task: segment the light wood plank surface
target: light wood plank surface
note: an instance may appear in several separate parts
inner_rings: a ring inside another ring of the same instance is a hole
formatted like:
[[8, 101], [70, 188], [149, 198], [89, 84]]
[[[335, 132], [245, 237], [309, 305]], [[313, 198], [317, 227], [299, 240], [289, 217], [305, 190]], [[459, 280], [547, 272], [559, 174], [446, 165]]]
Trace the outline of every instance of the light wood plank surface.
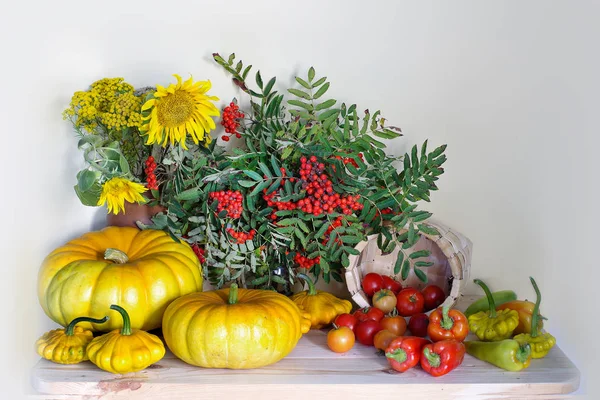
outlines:
[[[185, 364], [167, 351], [165, 358], [144, 371], [123, 375], [116, 375], [100, 370], [89, 362], [68, 366], [40, 360], [31, 372], [32, 387], [39, 393], [31, 398], [48, 399], [109, 399], [114, 398], [143, 399], [250, 398], [311, 398], [319, 399], [360, 398], [398, 394], [394, 397], [425, 399], [467, 398], [490, 399], [565, 399], [579, 387], [579, 371], [556, 345], [545, 359], [533, 360], [529, 368], [517, 373], [508, 372], [467, 355], [460, 367], [443, 377], [433, 378], [417, 367], [402, 374], [390, 369], [385, 357], [377, 355], [375, 349], [358, 343], [346, 354], [331, 353], [326, 344], [326, 330], [310, 332], [301, 339], [292, 353], [278, 363], [258, 369], [247, 370], [204, 369]], [[457, 308], [465, 308], [476, 296], [464, 296]]]

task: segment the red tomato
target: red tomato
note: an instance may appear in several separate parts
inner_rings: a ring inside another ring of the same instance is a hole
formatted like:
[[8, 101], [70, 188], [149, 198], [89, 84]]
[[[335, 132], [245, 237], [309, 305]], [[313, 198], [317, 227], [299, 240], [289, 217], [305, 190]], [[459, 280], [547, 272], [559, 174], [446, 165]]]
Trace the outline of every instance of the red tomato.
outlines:
[[387, 330], [398, 336], [402, 336], [406, 332], [407, 324], [405, 318], [401, 316], [385, 316], [380, 322], [380, 326], [385, 330]]
[[382, 276], [383, 282], [383, 288], [390, 290], [396, 294], [402, 289], [402, 284], [389, 276]]
[[436, 308], [443, 303], [446, 297], [445, 293], [439, 286], [433, 285], [427, 285], [421, 292], [424, 297], [424, 306], [425, 312]]
[[368, 320], [361, 322], [356, 326], [356, 338], [361, 344], [369, 346], [373, 346], [374, 342], [374, 338], [377, 332], [378, 332], [382, 329], [378, 321], [372, 320]]
[[369, 320], [374, 320], [378, 322], [385, 316], [384, 312], [379, 309], [375, 307], [365, 307], [361, 309], [356, 311], [352, 314], [357, 318], [359, 322], [363, 322]]
[[419, 313], [412, 316], [411, 317], [408, 324], [408, 328], [413, 336], [423, 337], [427, 336], [429, 321], [429, 317], [423, 313]]
[[352, 330], [346, 326], [332, 329], [328, 332], [327, 339], [327, 343], [329, 348], [333, 351], [338, 353], [342, 353], [346, 352], [351, 349], [354, 345], [355, 341], [355, 336]]
[[354, 331], [358, 321], [357, 317], [351, 314], [345, 313], [337, 316], [334, 321], [334, 324], [339, 327], [345, 326], [349, 328], [353, 331]]
[[378, 291], [373, 295], [372, 302], [373, 306], [381, 310], [385, 314], [389, 313], [395, 308], [396, 304], [396, 298], [394, 292], [388, 289], [382, 289]]
[[362, 286], [363, 290], [367, 296], [372, 297], [374, 293], [382, 289], [384, 282], [382, 276], [376, 273], [371, 272], [365, 275], [362, 281]]
[[424, 308], [424, 298], [423, 294], [416, 289], [412, 288], [406, 288], [397, 293], [397, 302], [396, 306], [398, 313], [402, 316], [411, 316], [418, 313], [422, 312]]

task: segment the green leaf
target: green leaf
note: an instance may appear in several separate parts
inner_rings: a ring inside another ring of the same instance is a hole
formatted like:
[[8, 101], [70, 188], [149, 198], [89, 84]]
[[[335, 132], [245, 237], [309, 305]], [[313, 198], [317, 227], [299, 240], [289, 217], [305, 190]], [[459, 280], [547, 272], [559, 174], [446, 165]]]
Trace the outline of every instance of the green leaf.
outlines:
[[256, 181], [242, 180], [238, 181], [238, 182], [242, 187], [249, 188], [255, 186], [257, 182]]
[[306, 225], [304, 221], [300, 220], [298, 220], [298, 225], [304, 232], [309, 233], [310, 231], [310, 230], [307, 225]]
[[308, 77], [309, 81], [312, 81], [314, 79], [315, 75], [315, 69], [311, 66], [308, 71]]
[[261, 76], [260, 71], [257, 71], [256, 76], [256, 82], [260, 89], [263, 89], [263, 81]]
[[248, 170], [243, 170], [243, 173], [247, 176], [255, 180], [256, 181], [262, 181], [263, 179], [264, 178], [254, 171]]
[[418, 227], [419, 231], [425, 234], [434, 236], [435, 235], [439, 235], [439, 232], [434, 228], [425, 224], [418, 224]]
[[314, 94], [313, 99], [317, 99], [319, 98], [326, 93], [330, 86], [330, 83], [328, 82], [321, 86], [318, 91]]
[[299, 238], [301, 242], [303, 247], [306, 247], [307, 241], [307, 239], [303, 232], [300, 229], [296, 228], [295, 228], [294, 232], [296, 236], [297, 237]]
[[279, 188], [281, 184], [282, 180], [282, 178], [280, 177], [273, 182], [267, 191], [266, 194], [269, 194], [273, 192]]
[[422, 271], [420, 269], [414, 268], [413, 269], [415, 274], [422, 282], [427, 283], [428, 281], [427, 275]]
[[324, 274], [329, 272], [330, 270], [330, 266], [326, 259], [323, 257], [321, 257], [320, 262], [321, 263], [319, 263], [322, 269]]
[[401, 278], [402, 280], [406, 280], [408, 277], [410, 270], [410, 263], [408, 259], [406, 259], [403, 263], [401, 270]]
[[319, 86], [325, 82], [327, 78], [328, 77], [322, 77], [317, 81], [312, 84], [312, 88], [315, 88]]
[[288, 100], [288, 104], [306, 109], [308, 111], [313, 111], [314, 108], [313, 105], [299, 100], [290, 99], [292, 100]]
[[317, 105], [315, 108], [316, 111], [318, 111], [332, 107], [337, 101], [334, 99], [330, 99], [326, 101]]
[[[295, 80], [301, 85], [305, 88], [307, 89], [311, 89], [311, 85], [307, 82], [303, 80], [303, 79], [299, 77], [295, 77]], [[309, 80], [311, 79], [309, 76]]]
[[270, 181], [263, 181], [259, 183], [250, 194], [250, 198], [258, 194], [263, 190], [270, 186]]
[[342, 253], [341, 258], [341, 263], [344, 268], [348, 268], [349, 266], [349, 259], [347, 253]]
[[329, 223], [323, 223], [323, 224], [318, 231], [314, 234], [315, 239], [318, 239], [322, 238], [329, 226]]
[[395, 132], [387, 130], [377, 130], [372, 132], [374, 135], [380, 138], [385, 139], [393, 139], [401, 136], [401, 135]]
[[258, 165], [261, 170], [268, 178], [272, 178], [273, 177], [272, 173], [266, 165], [265, 163], [259, 162]]
[[75, 191], [82, 204], [86, 206], [98, 206], [98, 201], [100, 197], [102, 190], [100, 184], [96, 183], [92, 185], [89, 190], [85, 191], [81, 191], [78, 187], [78, 185], [75, 185], [74, 188]]
[[78, 187], [79, 191], [84, 192], [88, 191], [96, 182], [97, 177], [97, 173], [88, 169], [81, 171], [78, 175]]
[[343, 241], [342, 242], [349, 244], [357, 244], [361, 242], [362, 240], [362, 238], [355, 236], [348, 235], [344, 235], [339, 238]]
[[[274, 77], [272, 78], [271, 78], [265, 87], [263, 91], [264, 94], [266, 95], [270, 93], [276, 81], [276, 78]], [[280, 104], [281, 100], [281, 98], [279, 101]]]
[[328, 118], [333, 116], [337, 116], [339, 113], [339, 109], [331, 109], [326, 111], [325, 111], [318, 116], [318, 120], [321, 121], [323, 121]]
[[307, 93], [298, 89], [296, 89], [290, 88], [292, 89], [288, 89], [288, 92], [296, 96], [307, 100], [311, 100], [311, 96]]
[[417, 261], [414, 263], [415, 267], [429, 267], [434, 265], [434, 262], [428, 261]]
[[227, 63], [230, 65], [232, 65], [235, 59], [235, 53], [232, 53], [229, 57]]
[[277, 223], [280, 226], [289, 226], [297, 224], [300, 220], [297, 218], [288, 218], [282, 220]]
[[430, 252], [427, 250], [418, 250], [420, 251], [415, 251], [410, 254], [409, 257], [410, 259], [414, 259], [424, 257], [426, 257], [430, 255]]
[[201, 196], [202, 192], [201, 190], [196, 188], [192, 188], [184, 191], [175, 196], [175, 198], [179, 201], [192, 201], [198, 200]]
[[398, 256], [394, 266], [394, 275], [396, 275], [400, 273], [401, 267], [404, 260], [404, 255], [402, 251], [398, 251]]
[[252, 67], [252, 65], [248, 65], [244, 70], [242, 74], [241, 75], [244, 80], [246, 79], [249, 72]]

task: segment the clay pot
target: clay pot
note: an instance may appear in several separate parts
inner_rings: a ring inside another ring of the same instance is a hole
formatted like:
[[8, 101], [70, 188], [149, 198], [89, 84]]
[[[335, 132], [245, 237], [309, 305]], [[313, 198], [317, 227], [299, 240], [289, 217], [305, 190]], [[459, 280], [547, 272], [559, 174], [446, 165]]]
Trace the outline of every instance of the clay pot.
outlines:
[[126, 226], [137, 227], [136, 221], [140, 221], [144, 224], [151, 224], [151, 217], [158, 213], [166, 210], [166, 208], [160, 205], [150, 206], [146, 204], [130, 203], [126, 201], [125, 204], [125, 212], [116, 214], [111, 213], [107, 214], [106, 222], [108, 226], [117, 226], [122, 227]]

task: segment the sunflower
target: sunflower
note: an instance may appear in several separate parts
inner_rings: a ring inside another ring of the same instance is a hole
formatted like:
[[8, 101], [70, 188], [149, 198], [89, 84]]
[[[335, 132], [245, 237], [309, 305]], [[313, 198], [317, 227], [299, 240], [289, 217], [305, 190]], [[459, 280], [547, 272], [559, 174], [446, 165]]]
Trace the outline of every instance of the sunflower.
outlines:
[[124, 204], [125, 200], [131, 203], [146, 203], [145, 198], [140, 194], [147, 190], [144, 186], [126, 179], [118, 177], [113, 177], [102, 185], [102, 191], [97, 205], [100, 206], [106, 203], [108, 211], [117, 214], [120, 212], [125, 212], [125, 208]]
[[183, 83], [181, 77], [175, 74], [178, 84], [172, 84], [165, 88], [158, 85], [153, 98], [146, 101], [142, 108], [143, 112], [150, 111], [144, 118], [144, 124], [141, 128], [142, 133], [148, 136], [146, 144], [158, 143], [165, 147], [168, 142], [172, 145], [176, 142], [186, 149], [186, 135], [190, 135], [195, 144], [203, 141], [207, 143], [211, 141], [209, 133], [216, 126], [211, 116], [219, 116], [219, 111], [212, 102], [220, 99], [205, 94], [211, 87], [210, 81], [198, 81], [194, 83], [191, 77]]

